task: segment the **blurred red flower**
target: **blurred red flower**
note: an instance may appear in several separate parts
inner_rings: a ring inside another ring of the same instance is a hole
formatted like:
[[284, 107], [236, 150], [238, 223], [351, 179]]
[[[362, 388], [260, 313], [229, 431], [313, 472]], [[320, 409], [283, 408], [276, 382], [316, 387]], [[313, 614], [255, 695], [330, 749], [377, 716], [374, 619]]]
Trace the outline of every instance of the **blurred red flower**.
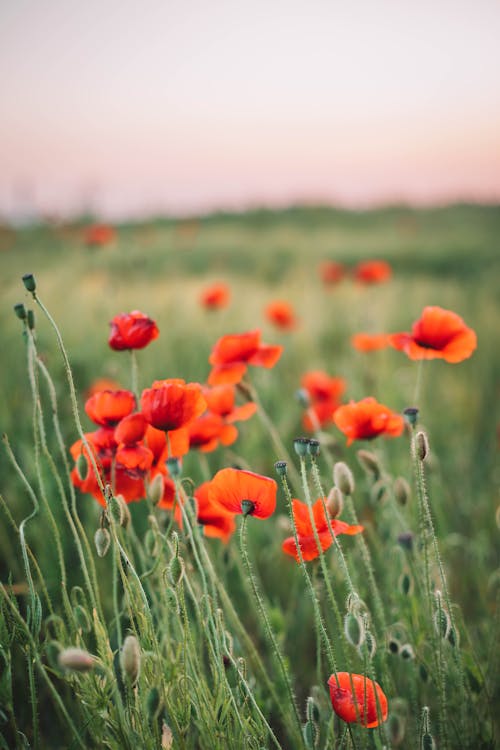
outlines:
[[213, 367], [208, 379], [209, 385], [230, 384], [235, 384], [239, 382], [245, 373], [248, 365], [272, 368], [280, 357], [283, 350], [283, 346], [261, 344], [261, 331], [257, 329], [246, 333], [225, 335], [218, 340], [212, 350], [209, 361]]
[[224, 283], [216, 283], [207, 287], [201, 291], [199, 298], [201, 305], [208, 309], [214, 310], [226, 307], [230, 301], [230, 290], [228, 285]]
[[209, 493], [210, 482], [205, 482], [195, 489], [194, 496], [196, 498], [198, 508], [197, 517], [198, 523], [204, 526], [204, 532], [207, 537], [216, 537], [222, 539], [226, 544], [236, 528], [236, 524], [234, 520], [234, 513], [225, 510], [219, 505], [210, 500]]
[[358, 402], [353, 401], [338, 408], [334, 415], [333, 420], [336, 425], [348, 438], [347, 445], [351, 444], [354, 440], [374, 438], [381, 434], [392, 437], [401, 435], [404, 428], [404, 421], [402, 416], [392, 411], [387, 407], [379, 403], [371, 396]]
[[142, 349], [159, 336], [159, 330], [155, 322], [145, 314], [139, 311], [133, 311], [129, 314], [123, 313], [115, 316], [110, 323], [111, 327], [111, 331], [108, 341], [110, 347], [117, 351], [132, 349]]
[[156, 428], [165, 431], [176, 430], [187, 425], [202, 414], [206, 408], [206, 402], [202, 394], [201, 387], [198, 383], [187, 383], [182, 379], [167, 379], [154, 381], [151, 388], [143, 391], [141, 398], [141, 408], [147, 422]]
[[104, 377], [102, 378], [98, 378], [92, 382], [88, 388], [85, 393], [86, 398], [88, 398], [98, 391], [109, 390], [113, 391], [120, 390], [121, 386], [119, 382], [113, 379]]
[[238, 430], [234, 425], [226, 424], [222, 417], [213, 413], [207, 412], [189, 424], [187, 428], [189, 435], [189, 444], [190, 448], [196, 448], [204, 452], [209, 452], [214, 450], [218, 447], [219, 443], [226, 446], [230, 445], [235, 442], [238, 436]]
[[322, 261], [319, 266], [319, 272], [322, 282], [326, 285], [332, 285], [338, 283], [345, 275], [345, 269], [340, 263], [329, 260]]
[[[336, 535], [343, 534], [354, 535], [364, 530], [362, 525], [351, 525], [336, 519], [327, 518], [325, 514], [322, 500], [320, 497], [312, 506], [313, 518], [322, 552], [326, 551], [333, 543], [331, 531]], [[320, 553], [316, 540], [308, 506], [295, 498], [292, 502], [292, 510], [301, 552], [304, 561], [309, 561], [318, 557]], [[295, 537], [291, 536], [284, 540], [282, 548], [285, 553], [295, 558], [300, 563]]]
[[97, 424], [103, 426], [115, 426], [125, 417], [131, 413], [135, 407], [136, 403], [134, 394], [127, 390], [121, 390], [113, 391], [105, 390], [94, 393], [85, 403], [85, 410], [90, 419]]
[[372, 260], [358, 263], [353, 272], [355, 280], [364, 284], [375, 284], [388, 281], [392, 275], [392, 271], [391, 267], [387, 262], [380, 260]]
[[280, 329], [289, 331], [295, 329], [298, 325], [298, 320], [291, 304], [283, 300], [277, 300], [268, 304], [265, 308], [265, 316], [273, 325]]
[[247, 421], [257, 410], [257, 405], [253, 402], [248, 402], [240, 406], [235, 405], [236, 394], [236, 390], [234, 385], [229, 384], [203, 388], [203, 394], [206, 400], [209, 411], [219, 415], [229, 424], [239, 421]]
[[457, 363], [470, 357], [477, 345], [477, 338], [475, 332], [465, 324], [462, 318], [454, 312], [435, 306], [429, 306], [424, 308], [422, 315], [413, 325], [411, 333], [397, 333], [389, 336], [390, 343], [393, 347], [406, 353], [409, 358], [413, 360], [441, 358], [450, 363]]
[[113, 227], [105, 224], [96, 224], [86, 227], [84, 239], [86, 244], [91, 247], [102, 247], [114, 243], [116, 239], [116, 233]]
[[242, 509], [243, 501], [250, 502], [253, 506], [248, 514], [261, 519], [267, 518], [274, 512], [276, 505], [277, 484], [273, 479], [249, 471], [231, 468], [219, 470], [210, 483], [209, 490], [209, 501], [235, 514], [241, 514], [245, 512], [244, 505]]
[[346, 383], [344, 379], [337, 377], [332, 377], [322, 370], [313, 370], [305, 373], [301, 379], [301, 387], [306, 390], [310, 400], [310, 405], [303, 418], [303, 425], [308, 431], [313, 431], [327, 424], [333, 420], [333, 415], [340, 405], [339, 399], [346, 387]]
[[369, 352], [383, 349], [390, 346], [390, 337], [386, 334], [371, 334], [362, 332], [351, 336], [351, 343], [354, 348], [361, 352]]
[[367, 728], [377, 727], [380, 723], [379, 716], [383, 723], [387, 719], [388, 711], [388, 704], [387, 699], [379, 684], [363, 675], [339, 672], [331, 675], [328, 682], [333, 710], [343, 720], [348, 723], [358, 723]]

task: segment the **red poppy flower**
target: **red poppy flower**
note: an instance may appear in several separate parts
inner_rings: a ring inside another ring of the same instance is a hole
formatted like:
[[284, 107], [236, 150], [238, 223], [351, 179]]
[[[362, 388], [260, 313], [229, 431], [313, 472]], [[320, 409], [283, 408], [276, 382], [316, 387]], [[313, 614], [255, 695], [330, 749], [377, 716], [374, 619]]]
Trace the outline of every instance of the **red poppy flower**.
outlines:
[[316, 370], [305, 373], [301, 379], [301, 386], [308, 392], [311, 403], [303, 418], [303, 424], [306, 430], [313, 431], [327, 424], [333, 420], [333, 415], [340, 405], [339, 398], [344, 391], [346, 386], [345, 380], [337, 377], [332, 377], [322, 370]]
[[181, 428], [177, 430], [171, 430], [168, 434], [168, 441], [166, 434], [163, 430], [159, 430], [148, 424], [145, 436], [145, 442], [147, 446], [153, 453], [154, 457], [152, 469], [152, 476], [159, 472], [166, 473], [166, 468], [165, 463], [168, 458], [173, 457], [179, 458], [187, 454], [189, 450], [189, 434], [187, 428]]
[[96, 224], [88, 227], [85, 232], [85, 242], [88, 246], [99, 247], [109, 245], [115, 242], [116, 238], [116, 233], [113, 227], [103, 224]]
[[226, 544], [236, 528], [236, 524], [234, 520], [234, 514], [225, 510], [218, 504], [216, 504], [210, 500], [209, 493], [210, 482], [205, 482], [198, 487], [194, 492], [198, 507], [197, 520], [204, 528], [204, 532], [207, 537], [214, 537], [221, 538]]
[[404, 351], [410, 359], [415, 360], [441, 358], [450, 363], [457, 363], [470, 357], [477, 345], [477, 340], [475, 332], [465, 324], [462, 318], [454, 312], [435, 306], [429, 306], [424, 308], [421, 318], [413, 324], [411, 333], [396, 333], [389, 337], [391, 345], [396, 349]]
[[153, 462], [153, 452], [140, 443], [135, 445], [127, 445], [117, 449], [115, 458], [117, 467], [121, 468], [127, 472], [131, 477], [138, 478], [144, 477], [151, 467]]
[[131, 445], [137, 443], [143, 439], [148, 425], [142, 413], [138, 412], [129, 415], [125, 417], [120, 421], [115, 429], [115, 439], [118, 444]]
[[159, 336], [159, 331], [157, 325], [153, 320], [143, 313], [138, 311], [133, 311], [129, 314], [122, 313], [114, 317], [111, 322], [111, 330], [108, 342], [111, 348], [118, 351], [132, 349], [142, 349]]
[[260, 340], [261, 334], [260, 329], [240, 334], [232, 334], [221, 337], [216, 343], [209, 358], [210, 363], [213, 367], [208, 379], [209, 385], [230, 384], [235, 384], [239, 382], [247, 370], [247, 365], [251, 365], [272, 368], [280, 357], [283, 350], [283, 346], [261, 344]]
[[257, 405], [253, 402], [248, 402], [240, 406], [235, 405], [235, 385], [221, 385], [212, 387], [204, 387], [203, 394], [206, 400], [209, 411], [219, 415], [228, 423], [233, 423], [237, 421], [245, 421], [255, 414], [257, 410]]
[[336, 425], [348, 438], [347, 445], [351, 444], [354, 440], [374, 438], [381, 434], [392, 437], [401, 435], [404, 428], [404, 421], [402, 416], [392, 411], [387, 407], [379, 403], [371, 396], [358, 402], [351, 402], [338, 408], [334, 415], [333, 420]]
[[291, 304], [282, 300], [277, 300], [268, 304], [265, 309], [265, 316], [275, 326], [283, 330], [291, 330], [297, 327], [298, 321], [293, 308]]
[[375, 284], [387, 281], [391, 278], [392, 274], [391, 266], [387, 262], [380, 260], [373, 260], [371, 261], [360, 262], [355, 268], [353, 272], [355, 280], [364, 284]]
[[235, 442], [238, 436], [238, 432], [234, 425], [226, 424], [219, 415], [208, 412], [203, 415], [189, 424], [187, 428], [189, 435], [189, 442], [190, 448], [196, 448], [204, 452], [209, 452], [214, 450], [218, 447], [219, 442], [226, 446], [230, 445]]
[[380, 723], [379, 716], [384, 723], [387, 718], [388, 712], [388, 704], [387, 699], [379, 684], [363, 675], [339, 672], [331, 675], [328, 681], [332, 706], [336, 714], [347, 723], [358, 723], [367, 728], [377, 727]]
[[226, 307], [230, 301], [230, 290], [227, 284], [221, 283], [216, 283], [202, 290], [199, 298], [202, 305], [208, 309], [218, 309]]
[[167, 379], [154, 382], [151, 388], [143, 391], [141, 398], [141, 409], [147, 421], [154, 427], [165, 431], [176, 430], [187, 425], [203, 413], [206, 408], [206, 402], [202, 394], [200, 385], [196, 383], [187, 383], [181, 379]]
[[325, 285], [332, 285], [341, 281], [345, 274], [345, 268], [339, 263], [334, 261], [326, 260], [319, 265], [319, 272], [321, 279]]
[[135, 404], [135, 395], [131, 392], [126, 390], [110, 391], [106, 390], [95, 393], [85, 402], [85, 410], [90, 419], [98, 425], [107, 426], [114, 426], [133, 411]]
[[106, 390], [116, 391], [122, 389], [118, 381], [108, 378], [99, 378], [94, 380], [88, 388], [85, 393], [86, 399], [98, 392]]
[[361, 352], [369, 352], [379, 350], [386, 348], [390, 345], [390, 337], [386, 334], [379, 334], [359, 333], [352, 336], [351, 343], [354, 348]]
[[248, 514], [262, 519], [269, 517], [275, 511], [277, 487], [276, 482], [272, 479], [249, 471], [231, 468], [219, 470], [210, 483], [209, 492], [209, 501], [216, 504], [233, 513], [244, 513], [243, 501], [249, 501], [254, 506]]
[[[335, 536], [340, 534], [355, 535], [364, 530], [362, 525], [351, 525], [336, 519], [326, 518], [321, 497], [312, 506], [313, 519], [322, 551], [326, 551], [333, 543], [331, 530]], [[301, 552], [304, 561], [309, 561], [318, 557], [320, 553], [311, 521], [309, 509], [306, 503], [294, 499], [292, 503], [292, 510]], [[282, 548], [285, 553], [295, 558], [298, 563], [300, 560], [294, 535], [284, 540]]]

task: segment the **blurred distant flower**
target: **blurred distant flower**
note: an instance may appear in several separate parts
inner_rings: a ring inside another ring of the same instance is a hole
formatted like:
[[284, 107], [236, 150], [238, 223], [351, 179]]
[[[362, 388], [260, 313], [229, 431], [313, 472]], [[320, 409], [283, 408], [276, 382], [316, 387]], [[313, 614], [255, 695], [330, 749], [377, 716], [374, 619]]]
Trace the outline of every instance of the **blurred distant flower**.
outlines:
[[198, 508], [197, 517], [198, 523], [203, 526], [205, 535], [209, 537], [216, 537], [221, 539], [227, 543], [230, 537], [236, 528], [233, 512], [225, 510], [221, 505], [210, 500], [209, 493], [210, 482], [205, 482], [194, 490], [194, 497], [196, 498]]
[[333, 710], [343, 720], [348, 723], [358, 723], [367, 728], [372, 728], [379, 725], [379, 713], [382, 723], [387, 719], [388, 711], [388, 704], [387, 699], [379, 684], [363, 675], [338, 672], [331, 675], [328, 682]]
[[422, 315], [413, 325], [411, 333], [396, 333], [389, 336], [390, 343], [393, 347], [406, 353], [409, 358], [413, 360], [441, 358], [450, 363], [457, 363], [470, 357], [477, 345], [477, 338], [475, 332], [465, 324], [462, 318], [454, 312], [435, 306], [429, 306], [424, 308]]
[[189, 441], [190, 448], [196, 448], [204, 452], [209, 452], [214, 450], [218, 447], [219, 443], [226, 446], [230, 445], [235, 442], [238, 436], [238, 430], [234, 425], [226, 424], [222, 417], [216, 414], [207, 412], [188, 425]]
[[102, 377], [104, 378], [98, 378], [92, 382], [88, 388], [85, 393], [86, 398], [88, 398], [98, 391], [108, 390], [115, 391], [121, 388], [120, 384], [116, 380], [109, 378]]
[[275, 481], [268, 477], [249, 471], [231, 468], [219, 470], [209, 484], [208, 495], [210, 502], [221, 506], [232, 513], [250, 515], [262, 519], [269, 517], [274, 512], [276, 505], [277, 486]]
[[111, 331], [108, 342], [111, 348], [118, 351], [130, 349], [141, 349], [148, 345], [151, 341], [157, 338], [159, 334], [158, 328], [155, 322], [145, 314], [139, 311], [133, 311], [128, 314], [123, 313], [114, 317], [111, 322]]
[[345, 274], [345, 269], [340, 263], [330, 260], [326, 260], [319, 264], [319, 272], [321, 279], [325, 285], [333, 285], [341, 281]]
[[224, 283], [216, 283], [207, 287], [201, 291], [199, 298], [201, 305], [208, 309], [218, 309], [226, 307], [230, 301], [230, 290], [228, 285]]
[[134, 394], [127, 390], [105, 390], [94, 393], [85, 403], [85, 410], [90, 419], [95, 423], [102, 426], [115, 426], [121, 420], [132, 412], [135, 407], [136, 403]]
[[141, 398], [141, 409], [147, 421], [155, 428], [166, 431], [176, 430], [187, 425], [202, 414], [206, 408], [206, 402], [202, 394], [201, 387], [198, 383], [187, 383], [182, 379], [166, 379], [153, 382], [152, 387], [143, 391]]
[[298, 326], [298, 320], [291, 304], [282, 300], [277, 300], [268, 304], [265, 309], [265, 317], [275, 326], [283, 330], [292, 330]]
[[387, 348], [390, 344], [389, 336], [386, 334], [379, 334], [359, 333], [352, 336], [351, 343], [354, 348], [361, 352], [369, 352]]
[[84, 239], [86, 244], [90, 247], [101, 247], [112, 244], [116, 241], [116, 233], [114, 227], [104, 224], [96, 224], [86, 227]]
[[229, 424], [239, 421], [247, 421], [257, 410], [257, 405], [253, 402], [249, 402], [240, 406], [235, 404], [236, 389], [234, 385], [229, 384], [203, 388], [203, 394], [206, 400], [209, 411], [219, 415]]
[[322, 370], [313, 370], [305, 373], [301, 379], [301, 383], [302, 389], [306, 391], [309, 397], [309, 406], [304, 416], [303, 421], [304, 426], [307, 430], [312, 431], [331, 422], [335, 412], [340, 405], [340, 397], [345, 390], [346, 384], [344, 379], [337, 377], [332, 377]]
[[142, 413], [138, 412], [124, 417], [116, 427], [114, 436], [117, 443], [125, 445], [132, 445], [143, 439], [148, 425]]
[[380, 260], [372, 260], [370, 261], [360, 262], [354, 269], [353, 273], [356, 281], [365, 284], [375, 284], [388, 281], [392, 275], [392, 271], [391, 267], [387, 262]]
[[[323, 502], [320, 497], [312, 507], [312, 514], [321, 550], [326, 551], [333, 543], [332, 533], [336, 535], [343, 534], [354, 535], [363, 531], [363, 525], [350, 525], [342, 521], [327, 517], [324, 511]], [[310, 516], [308, 505], [295, 498], [292, 502], [292, 509], [301, 553], [304, 561], [309, 561], [318, 557], [320, 553]], [[295, 558], [297, 562], [301, 562], [294, 536], [290, 536], [282, 543], [282, 548], [285, 553]]]
[[334, 415], [333, 420], [336, 425], [348, 438], [347, 442], [348, 446], [355, 440], [374, 438], [381, 434], [392, 437], [401, 435], [404, 428], [404, 420], [402, 416], [392, 411], [387, 407], [379, 403], [372, 396], [357, 402], [353, 401], [338, 408]]
[[209, 361], [213, 367], [208, 379], [209, 385], [230, 384], [235, 384], [239, 382], [245, 373], [248, 365], [272, 368], [279, 359], [283, 350], [283, 346], [261, 344], [261, 331], [257, 329], [246, 333], [225, 335], [218, 340], [212, 350]]

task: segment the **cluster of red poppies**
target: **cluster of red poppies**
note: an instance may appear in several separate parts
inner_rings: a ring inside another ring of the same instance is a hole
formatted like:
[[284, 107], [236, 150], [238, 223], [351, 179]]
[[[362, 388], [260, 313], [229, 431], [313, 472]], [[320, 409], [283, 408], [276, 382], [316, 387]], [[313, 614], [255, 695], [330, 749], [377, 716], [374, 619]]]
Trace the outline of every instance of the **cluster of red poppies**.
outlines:
[[390, 265], [386, 261], [380, 260], [372, 260], [360, 262], [352, 269], [348, 268], [337, 261], [329, 260], [324, 260], [319, 267], [319, 273], [322, 280], [327, 287], [338, 283], [344, 279], [350, 277], [354, 279], [357, 283], [368, 285], [382, 283], [388, 281], [392, 275], [392, 270]]

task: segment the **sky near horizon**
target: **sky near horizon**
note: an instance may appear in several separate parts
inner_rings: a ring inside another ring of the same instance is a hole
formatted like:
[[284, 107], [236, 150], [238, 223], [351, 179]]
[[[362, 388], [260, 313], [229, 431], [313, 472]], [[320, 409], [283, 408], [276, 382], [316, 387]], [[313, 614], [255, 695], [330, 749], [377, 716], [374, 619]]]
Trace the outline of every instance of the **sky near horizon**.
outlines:
[[114, 219], [161, 212], [192, 213], [214, 209], [310, 202], [331, 202], [357, 207], [399, 201], [429, 204], [455, 200], [500, 201], [500, 4], [497, 0], [411, 0], [350, 0], [300, 0], [207, 1], [199, 0], [88, 0], [80, 4], [65, 0], [3, 0], [0, 11], [0, 217], [40, 212], [65, 215], [89, 209]]

